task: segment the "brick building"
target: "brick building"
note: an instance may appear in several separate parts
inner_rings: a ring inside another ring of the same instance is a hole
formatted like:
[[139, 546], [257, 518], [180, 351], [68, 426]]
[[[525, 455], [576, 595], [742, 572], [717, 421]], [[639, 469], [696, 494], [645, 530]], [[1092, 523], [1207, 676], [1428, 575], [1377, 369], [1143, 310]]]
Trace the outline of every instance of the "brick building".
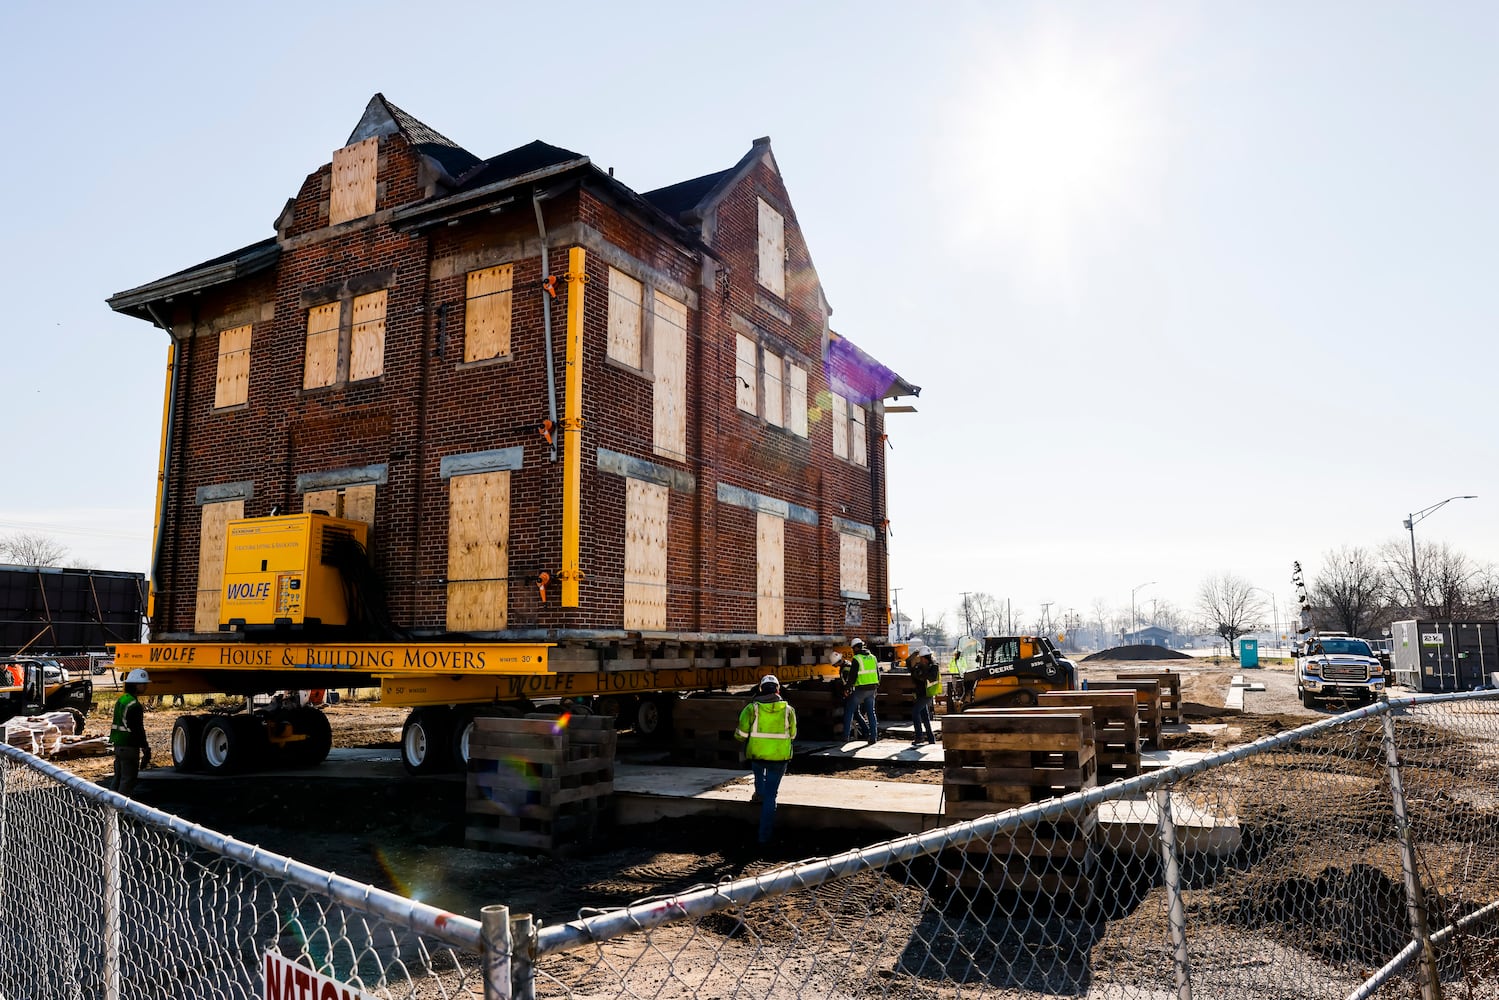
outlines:
[[310, 175], [279, 216], [274, 237], [111, 297], [110, 307], [168, 330], [174, 350], [156, 562], [155, 636], [182, 638], [219, 633], [223, 533], [230, 518], [318, 509], [370, 524], [369, 556], [388, 613], [369, 628], [414, 637], [611, 639], [729, 633], [810, 638], [886, 632], [884, 401], [920, 392], [829, 328], [830, 311], [767, 139], [758, 140], [732, 168], [639, 195], [582, 156], [538, 141], [482, 160], [375, 95], [346, 144]]

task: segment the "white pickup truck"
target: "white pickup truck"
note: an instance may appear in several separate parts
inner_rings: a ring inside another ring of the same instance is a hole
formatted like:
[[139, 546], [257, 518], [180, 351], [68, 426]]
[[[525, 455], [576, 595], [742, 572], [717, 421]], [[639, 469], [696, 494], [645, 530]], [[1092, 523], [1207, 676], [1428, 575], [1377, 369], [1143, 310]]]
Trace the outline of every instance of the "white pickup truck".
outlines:
[[1367, 641], [1340, 633], [1323, 633], [1311, 636], [1296, 645], [1297, 686], [1303, 705], [1309, 708], [1319, 703], [1337, 700], [1357, 704], [1372, 703], [1385, 693], [1386, 672]]

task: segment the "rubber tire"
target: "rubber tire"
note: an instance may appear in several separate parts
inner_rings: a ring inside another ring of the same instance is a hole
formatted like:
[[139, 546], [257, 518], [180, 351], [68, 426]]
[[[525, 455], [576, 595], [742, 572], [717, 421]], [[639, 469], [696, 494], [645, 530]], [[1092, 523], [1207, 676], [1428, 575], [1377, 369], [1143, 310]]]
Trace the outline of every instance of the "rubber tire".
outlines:
[[449, 741], [451, 728], [451, 711], [446, 708], [413, 709], [403, 725], [400, 748], [403, 765], [408, 773], [414, 775], [425, 775], [439, 773], [450, 767]]
[[258, 764], [264, 756], [260, 751], [265, 742], [260, 722], [249, 715], [215, 716], [204, 725], [202, 742], [204, 769], [212, 774], [223, 774], [244, 771]]
[[1018, 707], [1035, 707], [1038, 703], [1038, 698], [1037, 694], [1033, 689], [1027, 688], [1020, 688], [1016, 692], [1013, 698], [1013, 704]]
[[453, 769], [460, 773], [467, 773], [470, 756], [468, 746], [470, 737], [474, 729], [477, 713], [470, 710], [460, 709], [454, 711], [450, 720], [450, 728], [448, 742], [448, 757]]
[[189, 773], [201, 770], [203, 766], [203, 731], [206, 720], [203, 716], [185, 715], [179, 717], [174, 723], [171, 736], [170, 747], [173, 766], [177, 772]]
[[667, 742], [672, 736], [672, 708], [675, 699], [667, 695], [647, 696], [641, 698], [636, 706], [634, 729], [637, 735], [650, 742]]
[[323, 712], [315, 708], [303, 707], [293, 710], [290, 718], [295, 732], [306, 735], [307, 739], [292, 745], [297, 748], [292, 766], [301, 767], [310, 767], [319, 765], [326, 759], [332, 746], [332, 726]]
[[1316, 709], [1316, 701], [1309, 691], [1302, 689], [1300, 693], [1302, 703], [1305, 708], [1312, 709]]

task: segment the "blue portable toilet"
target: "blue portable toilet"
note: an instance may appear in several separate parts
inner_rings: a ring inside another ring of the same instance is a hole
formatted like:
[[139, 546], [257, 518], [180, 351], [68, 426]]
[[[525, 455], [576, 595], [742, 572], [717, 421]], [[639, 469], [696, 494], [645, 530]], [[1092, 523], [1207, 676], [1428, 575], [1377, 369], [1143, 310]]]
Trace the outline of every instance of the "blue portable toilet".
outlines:
[[1244, 668], [1259, 668], [1258, 639], [1241, 638], [1239, 642], [1240, 646], [1240, 665]]

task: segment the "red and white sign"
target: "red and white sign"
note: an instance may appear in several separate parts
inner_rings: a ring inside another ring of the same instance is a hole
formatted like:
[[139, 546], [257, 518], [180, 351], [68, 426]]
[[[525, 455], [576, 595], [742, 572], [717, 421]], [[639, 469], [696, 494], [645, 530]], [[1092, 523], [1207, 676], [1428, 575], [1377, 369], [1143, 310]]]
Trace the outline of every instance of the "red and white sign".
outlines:
[[376, 1000], [363, 992], [319, 973], [276, 952], [267, 951], [265, 955], [263, 989], [263, 1000]]

